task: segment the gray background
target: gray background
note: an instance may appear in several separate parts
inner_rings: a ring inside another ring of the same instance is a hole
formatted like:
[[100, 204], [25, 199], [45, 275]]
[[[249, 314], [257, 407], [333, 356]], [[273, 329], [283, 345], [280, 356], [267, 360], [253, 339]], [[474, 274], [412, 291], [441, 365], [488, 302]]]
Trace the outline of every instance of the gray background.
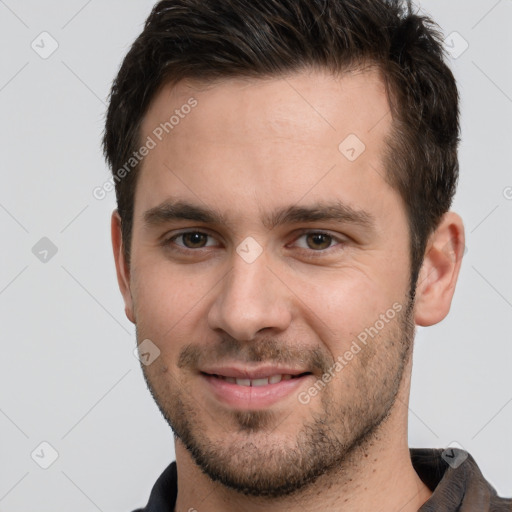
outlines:
[[[1, 155], [0, 224], [2, 236], [2, 259], [0, 267], [0, 307], [2, 338], [0, 366], [0, 511], [128, 511], [146, 503], [152, 484], [174, 456], [172, 434], [145, 387], [139, 364], [132, 352], [135, 346], [134, 328], [124, 316], [124, 307], [117, 287], [109, 233], [109, 216], [115, 205], [113, 192], [99, 202], [91, 193], [109, 177], [100, 149], [106, 97], [121, 60], [149, 14], [153, 1], [100, 0], [36, 1], [0, 0], [1, 65], [0, 70]], [[512, 179], [510, 159], [512, 104], [511, 37], [512, 0], [425, 0], [420, 4], [440, 25], [447, 38], [456, 58], [450, 59], [459, 84], [462, 100], [461, 180], [454, 207], [464, 218], [467, 231], [467, 252], [450, 316], [438, 326], [419, 330], [415, 352], [409, 431], [410, 446], [440, 447], [456, 441], [473, 454], [486, 476], [502, 495], [512, 495], [512, 378], [511, 374], [512, 262]], [[52, 49], [45, 31], [59, 44], [56, 52], [44, 59], [30, 46], [35, 39], [39, 52]], [[52, 450], [41, 442], [48, 442], [59, 456], [47, 470], [40, 467], [51, 462]], [[39, 252], [48, 248], [45, 236], [57, 247], [57, 254]]]

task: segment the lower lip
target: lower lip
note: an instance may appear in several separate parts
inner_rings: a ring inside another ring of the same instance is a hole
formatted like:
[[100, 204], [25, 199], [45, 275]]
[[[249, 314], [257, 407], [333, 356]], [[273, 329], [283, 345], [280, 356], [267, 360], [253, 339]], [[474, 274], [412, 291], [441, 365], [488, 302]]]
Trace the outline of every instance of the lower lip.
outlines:
[[282, 381], [278, 383], [261, 386], [244, 386], [225, 381], [224, 379], [205, 374], [201, 374], [201, 378], [205, 381], [208, 387], [216, 398], [220, 402], [234, 408], [246, 410], [251, 410], [268, 407], [276, 403], [280, 400], [297, 392], [298, 388], [304, 384], [304, 382], [313, 376], [310, 374]]

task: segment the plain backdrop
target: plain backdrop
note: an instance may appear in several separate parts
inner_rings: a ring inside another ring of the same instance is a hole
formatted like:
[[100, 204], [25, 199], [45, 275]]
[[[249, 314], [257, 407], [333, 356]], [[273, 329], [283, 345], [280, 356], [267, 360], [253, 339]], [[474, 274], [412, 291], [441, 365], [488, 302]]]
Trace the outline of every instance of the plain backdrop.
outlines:
[[[100, 150], [107, 94], [123, 57], [140, 30], [154, 2], [147, 0], [70, 0], [66, 1], [0, 0], [0, 138], [1, 150], [0, 225], [2, 237], [0, 276], [1, 353], [0, 358], [0, 512], [95, 511], [125, 512], [146, 504], [153, 482], [174, 457], [173, 436], [147, 390], [134, 352], [135, 338], [133, 325], [126, 319], [115, 276], [109, 230], [110, 215], [115, 206], [114, 193], [98, 201], [91, 192], [110, 176]], [[512, 120], [512, 0], [425, 0], [419, 5], [439, 23], [451, 52], [450, 63], [460, 86], [462, 118], [461, 173], [454, 209], [462, 215], [467, 229], [467, 250], [451, 312], [441, 324], [417, 332], [410, 409], [410, 447], [444, 447], [456, 441], [474, 456], [487, 479], [505, 496], [512, 496], [512, 327], [512, 187], [511, 158]]]

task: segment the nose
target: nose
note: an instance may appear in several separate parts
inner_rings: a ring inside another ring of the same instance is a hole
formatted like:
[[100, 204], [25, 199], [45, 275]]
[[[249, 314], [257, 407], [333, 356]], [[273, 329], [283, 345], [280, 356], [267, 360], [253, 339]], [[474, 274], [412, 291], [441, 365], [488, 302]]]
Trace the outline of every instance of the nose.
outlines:
[[222, 281], [208, 315], [208, 322], [211, 329], [216, 330], [223, 330], [235, 339], [246, 341], [253, 340], [259, 332], [266, 329], [278, 332], [286, 330], [291, 321], [291, 303], [289, 290], [278, 276], [278, 272], [270, 268], [264, 253], [252, 263], [248, 263], [235, 253], [233, 257], [233, 265], [231, 270]]

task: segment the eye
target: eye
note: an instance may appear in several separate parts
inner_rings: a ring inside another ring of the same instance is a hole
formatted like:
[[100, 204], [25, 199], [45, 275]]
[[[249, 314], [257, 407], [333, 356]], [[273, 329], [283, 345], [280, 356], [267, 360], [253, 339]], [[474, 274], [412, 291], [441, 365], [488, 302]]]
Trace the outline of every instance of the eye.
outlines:
[[344, 241], [325, 232], [313, 231], [308, 232], [304, 233], [297, 238], [296, 241], [304, 239], [306, 243], [298, 246], [304, 249], [310, 249], [317, 252], [320, 252], [333, 247], [332, 243], [337, 241], [339, 246]]
[[[208, 238], [213, 238], [208, 234], [203, 232], [197, 231], [190, 231], [186, 232], [183, 232], [173, 236], [164, 241], [165, 246], [171, 243], [175, 243], [178, 247], [182, 247], [186, 249], [199, 249], [210, 246], [216, 244], [208, 244], [207, 241]], [[182, 244], [176, 242], [177, 240], [181, 240]]]
[[[174, 235], [162, 241], [162, 245], [180, 251], [188, 251], [196, 249], [201, 249], [209, 247], [216, 246], [215, 240], [212, 235], [201, 231], [186, 231]], [[323, 253], [338, 245], [343, 246], [344, 240], [328, 233], [320, 231], [307, 231], [299, 235], [294, 241], [293, 245], [310, 253]]]

